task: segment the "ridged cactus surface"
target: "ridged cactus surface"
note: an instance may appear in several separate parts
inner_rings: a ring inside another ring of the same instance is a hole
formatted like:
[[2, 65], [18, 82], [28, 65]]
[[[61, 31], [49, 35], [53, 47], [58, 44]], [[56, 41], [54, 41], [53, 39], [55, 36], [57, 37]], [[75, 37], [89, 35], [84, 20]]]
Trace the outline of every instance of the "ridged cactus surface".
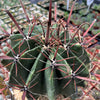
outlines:
[[[31, 93], [34, 97], [38, 95], [43, 94], [43, 95], [48, 94], [49, 98], [52, 100], [54, 99], [55, 95], [60, 94], [62, 94], [68, 96], [72, 94], [77, 90], [75, 90], [74, 81], [74, 77], [72, 76], [67, 78], [67, 75], [71, 75], [71, 73], [79, 68], [79, 66], [81, 66], [79, 70], [76, 72], [76, 76], [77, 75], [85, 77], [88, 77], [88, 72], [87, 68], [89, 61], [88, 55], [87, 54], [83, 47], [79, 44], [74, 40], [72, 41], [68, 47], [67, 48], [67, 43], [71, 40], [67, 39], [66, 40], [66, 44], [63, 43], [64, 38], [63, 36], [64, 32], [59, 34], [59, 42], [57, 39], [56, 32], [54, 36], [54, 38], [51, 34], [49, 41], [48, 46], [45, 46], [45, 42], [41, 37], [42, 32], [43, 32], [41, 27], [39, 25], [38, 25], [33, 28], [37, 32], [33, 31], [31, 39], [24, 40], [22, 35], [20, 34], [15, 34], [9, 37], [11, 40], [12, 41], [11, 44], [13, 50], [14, 51], [10, 50], [7, 55], [10, 57], [12, 57], [14, 59], [4, 60], [2, 62], [5, 66], [9, 64], [11, 65], [7, 66], [7, 67], [10, 71], [10, 77], [9, 84], [12, 85], [19, 85], [21, 84], [23, 86], [28, 85], [29, 90], [26, 91], [32, 91], [28, 93]], [[79, 85], [84, 86], [84, 81], [77, 79], [75, 79], [75, 80], [77, 84], [75, 85]], [[72, 80], [67, 87], [65, 85], [71, 78]], [[60, 39], [60, 37], [62, 38], [61, 43], [59, 43]], [[37, 83], [35, 86], [31, 87], [31, 86], [36, 83]], [[66, 32], [66, 35], [70, 33]], [[55, 29], [57, 28], [56, 26]]]
[[[55, 100], [57, 95], [60, 94], [65, 95], [66, 97], [71, 95], [77, 92], [77, 86], [85, 86], [85, 84], [83, 80], [79, 79], [79, 77], [88, 77], [89, 75], [88, 69], [89, 63], [89, 58], [85, 50], [78, 41], [78, 37], [74, 36], [70, 33], [68, 32], [67, 27], [59, 23], [63, 20], [59, 20], [59, 21], [50, 25], [50, 23], [46, 25], [39, 24], [39, 25], [34, 22], [28, 25], [30, 27], [28, 27], [22, 31], [21, 31], [17, 34], [10, 35], [9, 38], [11, 40], [11, 44], [9, 46], [11, 50], [7, 53], [7, 57], [3, 60], [2, 61], [3, 65], [7, 67], [7, 68], [10, 72], [10, 76], [9, 85], [21, 89], [23, 92], [22, 100], [24, 100], [25, 96], [30, 100], [33, 98], [34, 100], [41, 95], [48, 95], [49, 100]], [[49, 37], [46, 35], [49, 33]], [[50, 21], [50, 16], [49, 18], [49, 23]], [[6, 12], [9, 14], [7, 10]], [[17, 28], [19, 28], [18, 26], [17, 24]], [[33, 30], [32, 32], [29, 30]], [[49, 30], [49, 32], [48, 33], [48, 28]]]

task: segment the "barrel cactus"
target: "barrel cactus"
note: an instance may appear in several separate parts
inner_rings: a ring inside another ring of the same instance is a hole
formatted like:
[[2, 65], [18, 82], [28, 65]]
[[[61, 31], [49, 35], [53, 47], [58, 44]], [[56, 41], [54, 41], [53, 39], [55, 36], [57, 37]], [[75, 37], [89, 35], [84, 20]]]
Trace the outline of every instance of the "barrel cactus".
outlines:
[[[51, 20], [51, 10], [52, 0], [50, 0], [49, 16], [49, 20], [47, 24], [47, 26], [45, 23], [41, 23], [39, 20], [34, 18], [32, 22], [27, 18], [29, 23], [26, 28], [22, 30], [12, 15], [8, 10], [5, 10], [10, 17], [18, 28], [19, 33], [15, 34], [8, 34], [9, 38], [11, 42], [12, 43], [8, 44], [10, 49], [6, 56], [0, 56], [1, 60], [2, 58], [2, 63], [10, 72], [9, 86], [14, 87], [23, 91], [23, 93], [22, 100], [24, 100], [26, 95], [28, 99], [29, 100], [33, 99], [33, 100], [37, 99], [40, 95], [47, 95], [49, 100], [55, 100], [57, 95], [61, 94], [67, 97], [77, 92], [77, 86], [85, 86], [85, 84], [83, 80], [89, 76], [88, 68], [89, 64], [89, 58], [85, 50], [77, 40], [79, 40], [78, 39], [77, 35], [72, 35], [68, 30], [68, 23], [63, 24], [63, 20], [59, 19], [61, 20], [52, 23]], [[74, 95], [72, 99], [75, 99]]]

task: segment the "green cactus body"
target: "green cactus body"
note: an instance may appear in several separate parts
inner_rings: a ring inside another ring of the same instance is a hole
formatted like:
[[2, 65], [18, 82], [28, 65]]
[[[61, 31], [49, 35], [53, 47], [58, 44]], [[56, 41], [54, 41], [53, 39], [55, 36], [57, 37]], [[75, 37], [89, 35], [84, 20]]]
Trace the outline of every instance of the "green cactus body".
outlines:
[[[37, 36], [37, 40], [32, 39], [25, 41], [23, 43], [20, 47], [20, 53], [24, 51], [26, 48], [26, 51], [21, 55], [17, 61], [15, 62], [12, 60], [4, 60], [1, 62], [5, 65], [9, 64], [9, 63], [14, 62], [12, 65], [9, 65], [9, 67], [7, 67], [10, 71], [10, 77], [9, 84], [12, 85], [20, 85], [20, 84], [24, 86], [22, 79], [23, 79], [26, 85], [29, 84], [28, 87], [31, 87], [34, 83], [38, 82], [37, 83], [34, 87], [28, 89], [31, 91], [31, 95], [32, 95], [36, 98], [40, 95], [45, 95], [47, 94], [49, 99], [51, 100], [55, 100], [56, 99], [56, 95], [61, 94], [68, 96], [73, 95], [71, 94], [75, 93], [75, 88], [73, 80], [69, 83], [69, 85], [64, 88], [63, 89], [64, 85], [72, 78], [66, 78], [58, 79], [67, 75], [64, 72], [71, 74], [72, 69], [73, 65], [73, 62], [75, 62], [74, 69], [74, 71], [83, 63], [82, 67], [81, 67], [77, 73], [79, 73], [80, 76], [87, 77], [89, 73], [87, 69], [87, 65], [89, 64], [89, 59], [86, 52], [83, 47], [80, 46], [82, 45], [75, 45], [71, 47], [71, 45], [76, 41], [72, 41], [72, 42], [69, 47], [70, 48], [68, 52], [69, 56], [70, 57], [74, 57], [72, 58], [67, 60], [63, 60], [59, 62], [55, 62], [58, 60], [64, 59], [68, 58], [67, 51], [67, 49], [62, 48], [59, 46], [56, 56], [54, 65], [52, 65], [54, 56], [58, 46], [52, 46], [46, 49], [44, 49], [44, 44], [41, 45], [43, 46], [37, 45], [37, 41], [41, 43]], [[16, 54], [19, 54], [19, 45], [22, 43], [23, 39], [23, 37], [19, 34], [14, 34], [16, 35], [12, 35], [10, 38], [12, 42], [11, 43], [12, 47]], [[78, 79], [76, 79], [76, 81], [77, 85], [81, 86], [85, 86], [84, 81], [82, 81]], [[37, 34], [42, 33], [42, 29], [41, 31], [38, 31], [38, 27], [37, 25], [34, 30], [36, 30], [37, 31], [35, 34], [35, 31], [32, 34], [32, 36], [35, 36]], [[7, 55], [11, 57], [14, 55], [12, 51], [13, 50], [9, 51]], [[63, 32], [62, 32], [60, 37], [63, 38], [64, 37]], [[16, 62], [17, 67], [17, 76], [16, 73], [16, 69], [15, 64]], [[22, 39], [21, 41], [15, 41], [18, 39]], [[68, 39], [66, 39], [66, 42], [68, 42]], [[28, 45], [29, 44], [30, 48], [29, 50]], [[27, 91], [27, 97], [29, 97]], [[44, 69], [43, 71], [38, 71], [41, 70]], [[68, 32], [65, 33], [68, 34]], [[58, 65], [58, 66], [55, 65], [59, 64]], [[39, 28], [40, 30], [40, 25]], [[27, 43], [28, 41], [28, 44]], [[23, 59], [24, 58], [26, 59]]]
[[[7, 68], [10, 72], [10, 74], [9, 85], [17, 87], [21, 89], [25, 93], [26, 93], [27, 98], [30, 100], [32, 99], [32, 95], [35, 99], [41, 95], [47, 95], [49, 100], [55, 100], [57, 95], [60, 94], [65, 95], [66, 97], [76, 93], [76, 89], [74, 85], [74, 79], [76, 82], [76, 86], [85, 86], [84, 81], [81, 80], [76, 78], [73, 78], [72, 73], [72, 71], [76, 71], [79, 67], [81, 65], [80, 69], [76, 72], [76, 75], [83, 77], [88, 77], [89, 73], [87, 68], [89, 64], [89, 58], [85, 50], [80, 44], [76, 44], [76, 39], [73, 39], [71, 43], [67, 44], [70, 42], [71, 38], [70, 33], [63, 28], [62, 25], [61, 24], [60, 29], [57, 23], [48, 28], [50, 33], [48, 40], [48, 43], [45, 43], [46, 36], [47, 32], [47, 30], [46, 30], [48, 26], [35, 25], [35, 26], [30, 37], [28, 34], [29, 32], [29, 26], [23, 31], [25, 35], [19, 34], [14, 34], [8, 38], [11, 40], [11, 48], [12, 48], [7, 54], [7, 56], [12, 57], [12, 59], [2, 60], [2, 64], [7, 67]], [[67, 38], [65, 40], [65, 33]], [[34, 24], [31, 24], [31, 29], [33, 25]], [[67, 85], [68, 81], [70, 83]], [[73, 44], [75, 44], [77, 45], [73, 45]], [[66, 76], [71, 76], [69, 77]]]

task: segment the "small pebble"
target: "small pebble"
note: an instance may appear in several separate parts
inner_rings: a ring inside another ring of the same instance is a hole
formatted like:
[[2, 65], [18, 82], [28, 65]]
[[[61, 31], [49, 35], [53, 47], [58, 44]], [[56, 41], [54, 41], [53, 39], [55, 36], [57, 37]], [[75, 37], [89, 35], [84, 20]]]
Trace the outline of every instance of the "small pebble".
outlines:
[[7, 45], [6, 44], [4, 41], [1, 45], [2, 47]]
[[4, 52], [7, 52], [9, 49], [6, 45], [3, 49]]
[[9, 39], [8, 38], [7, 43], [11, 44], [11, 40]]
[[4, 53], [0, 53], [0, 56], [6, 55]]

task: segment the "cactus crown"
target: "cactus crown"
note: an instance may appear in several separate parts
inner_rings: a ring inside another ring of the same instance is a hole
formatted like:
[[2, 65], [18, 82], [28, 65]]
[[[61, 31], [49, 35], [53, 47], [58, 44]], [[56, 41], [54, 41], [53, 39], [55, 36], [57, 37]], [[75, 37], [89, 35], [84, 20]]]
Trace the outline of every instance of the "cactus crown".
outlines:
[[26, 95], [29, 100], [34, 99], [41, 95], [45, 95], [47, 94], [49, 99], [51, 100], [55, 100], [56, 99], [56, 95], [61, 94], [67, 96], [69, 96], [77, 92], [77, 86], [85, 86], [85, 84], [83, 80], [81, 80], [81, 77], [88, 77], [89, 73], [87, 68], [89, 65], [89, 58], [85, 50], [78, 41], [77, 31], [75, 35], [71, 34], [68, 30], [68, 23], [61, 19], [55, 22], [51, 22], [51, 14], [52, 0], [50, 0], [49, 16], [49, 20], [46, 26], [43, 22], [42, 24], [38, 19], [33, 19], [32, 23], [27, 16], [27, 18], [29, 23], [26, 29], [22, 30], [12, 15], [8, 10], [5, 10], [17, 27], [19, 32], [18, 34], [14, 34], [10, 35], [8, 34], [11, 41], [11, 44], [9, 44], [10, 51], [6, 54], [8, 55], [4, 57], [3, 56], [1, 57], [5, 59], [1, 61], [5, 67], [6, 66], [10, 73], [9, 85], [11, 86], [20, 88], [23, 92], [22, 100], [23, 99], [24, 100]]

